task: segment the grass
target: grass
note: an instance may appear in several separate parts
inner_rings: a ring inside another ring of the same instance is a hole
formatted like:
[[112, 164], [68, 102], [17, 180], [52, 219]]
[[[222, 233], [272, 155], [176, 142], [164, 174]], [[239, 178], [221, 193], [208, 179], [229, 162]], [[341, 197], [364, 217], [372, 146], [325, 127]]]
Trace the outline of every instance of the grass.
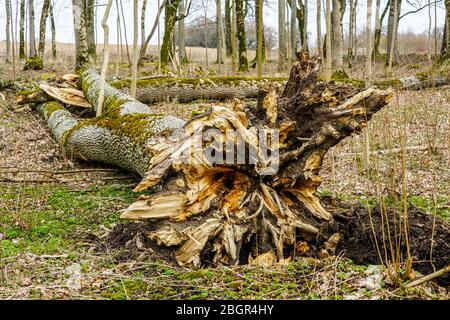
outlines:
[[4, 204], [0, 218], [0, 231], [3, 235], [1, 255], [7, 257], [26, 252], [40, 255], [45, 254], [49, 255], [76, 250], [78, 246], [76, 241], [69, 236], [81, 232], [97, 232], [100, 225], [108, 228], [113, 224], [118, 222], [118, 210], [123, 208], [134, 200], [137, 195], [128, 188], [118, 188], [113, 186], [101, 187], [94, 187], [81, 191], [72, 191], [68, 187], [51, 185], [47, 186], [23, 187], [10, 186], [6, 187], [0, 185], [0, 203]]

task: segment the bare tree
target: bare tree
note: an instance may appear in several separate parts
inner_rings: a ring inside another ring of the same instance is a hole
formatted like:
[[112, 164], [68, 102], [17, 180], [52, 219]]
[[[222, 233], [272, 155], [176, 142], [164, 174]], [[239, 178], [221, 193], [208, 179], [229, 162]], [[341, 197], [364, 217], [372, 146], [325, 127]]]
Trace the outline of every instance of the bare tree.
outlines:
[[107, 21], [109, 16], [113, 0], [109, 0], [106, 7], [104, 15], [102, 21], [102, 25], [104, 32], [104, 39], [103, 60], [102, 67], [100, 77], [100, 85], [98, 101], [97, 110], [96, 114], [99, 116], [103, 113], [104, 94], [105, 88], [106, 78], [109, 62], [110, 55], [109, 52], [109, 26]]
[[291, 55], [292, 59], [295, 59], [297, 50], [297, 25], [296, 27], [297, 19], [297, 0], [287, 0], [290, 1], [291, 14], [290, 21], [290, 37], [291, 51]]
[[216, 25], [217, 51], [217, 62], [219, 65], [219, 72], [220, 70], [220, 66], [223, 62], [223, 50], [222, 46], [223, 42], [222, 33], [222, 19], [221, 6], [222, 8], [221, 0], [216, 0]]
[[85, 4], [84, 0], [72, 0], [73, 15], [74, 23], [75, 34], [76, 52], [76, 64], [75, 71], [78, 73], [82, 72], [85, 67], [89, 66], [93, 63], [92, 56], [89, 54], [88, 49], [87, 33], [86, 24], [86, 17]]
[[236, 0], [231, 0], [232, 2], [232, 8], [231, 35], [231, 52], [232, 58], [231, 56], [232, 64], [232, 74], [236, 76], [237, 70], [237, 36], [236, 38], [237, 33], [237, 29], [236, 8]]
[[41, 12], [40, 22], [39, 37], [38, 52], [38, 56], [42, 59], [44, 56], [45, 51], [46, 33], [46, 24], [49, 12], [50, 6], [50, 0], [44, 0]]
[[6, 63], [10, 63], [11, 49], [11, 22], [10, 9], [11, 4], [10, 0], [5, 0], [6, 25], [5, 29], [6, 35], [6, 48], [5, 61]]
[[391, 0], [391, 3], [389, 13], [388, 25], [387, 46], [387, 51], [386, 64], [390, 71], [397, 55], [397, 42], [398, 26], [399, 16], [401, 8], [401, 0]]
[[355, 6], [354, 0], [349, 0], [349, 36], [348, 51], [347, 55], [348, 65], [349, 68], [352, 68], [352, 64], [354, 51], [353, 45], [354, 43], [353, 39], [354, 35], [354, 27], [355, 15], [354, 4]]
[[[365, 86], [370, 88], [372, 80], [371, 76], [372, 70], [372, 0], [367, 0], [367, 8], [366, 31], [366, 54], [365, 77]], [[367, 170], [369, 167], [370, 143], [368, 127], [363, 129], [363, 158], [364, 168]]]
[[326, 0], [326, 51], [326, 61], [325, 78], [326, 82], [331, 80], [332, 66], [332, 57], [331, 34], [332, 27], [331, 24], [332, 24], [331, 19], [331, 0]]
[[20, 19], [19, 30], [20, 28], [19, 35], [19, 58], [23, 60], [26, 56], [25, 51], [25, 3], [26, 5], [25, 0], [21, 0], [20, 3]]
[[302, 41], [303, 49], [307, 51], [308, 51], [308, 0], [304, 0], [303, 9], [303, 37]]
[[[155, 32], [157, 31], [158, 35], [158, 52], [160, 49], [160, 18], [161, 14], [165, 7], [168, 0], [164, 0], [162, 4], [160, 4], [159, 0], [158, 1], [158, 12], [151, 31], [147, 37], [144, 43], [141, 47], [139, 61], [139, 66], [142, 62], [142, 61], [146, 54], [147, 48]], [[158, 68], [159, 70], [160, 59], [159, 57], [158, 60]]]
[[131, 82], [130, 95], [134, 98], [136, 97], [137, 81], [138, 66], [139, 52], [138, 48], [139, 34], [139, 28], [138, 17], [139, 11], [138, 0], [134, 0], [133, 3], [133, 23], [134, 27], [133, 40], [133, 49], [132, 72], [132, 78]]
[[29, 48], [30, 52], [29, 56], [31, 57], [35, 57], [36, 55], [35, 31], [35, 24], [34, 5], [34, 1], [32, 0], [28, 0], [28, 8], [29, 20], [28, 18], [29, 24]]
[[185, 36], [185, 14], [186, 16], [185, 0], [180, 0], [179, 4], [178, 25], [178, 55], [180, 63], [186, 63], [187, 61], [186, 51]]
[[231, 41], [232, 43], [232, 33], [231, 28], [232, 30], [231, 22], [232, 2], [231, 4], [230, 0], [225, 0], [224, 5], [225, 6], [224, 10], [225, 20], [224, 18], [225, 32], [225, 39], [226, 55], [229, 56], [232, 54]]
[[256, 4], [257, 25], [257, 76], [262, 78], [263, 51], [263, 36], [264, 38], [263, 31], [263, 0], [257, 0], [255, 4]]
[[[380, 42], [381, 38], [381, 30], [383, 23], [385, 17], [390, 7], [390, 4], [391, 0], [388, 0], [385, 7], [382, 12], [381, 17], [378, 18], [378, 14], [376, 14], [376, 24], [374, 36], [374, 48], [373, 52], [375, 57], [379, 55], [380, 54], [379, 49]], [[380, 0], [377, 0], [377, 4], [378, 2]]]
[[161, 67], [163, 69], [167, 69], [170, 60], [171, 50], [171, 38], [174, 28], [176, 20], [176, 15], [178, 10], [179, 0], [166, 0], [165, 3], [165, 13], [164, 28], [164, 32], [163, 39], [160, 51], [160, 55]]
[[322, 60], [324, 59], [322, 43], [322, 38], [321, 21], [322, 1], [323, 0], [317, 0], [316, 5], [316, 28], [317, 38], [316, 42], [317, 44], [318, 54]]
[[285, 71], [286, 67], [286, 60], [287, 56], [286, 51], [286, 12], [285, 10], [286, 4], [285, 0], [278, 0], [278, 71], [281, 72]]
[[49, 10], [50, 16], [51, 29], [52, 37], [51, 44], [52, 42], [52, 54], [53, 58], [56, 58], [57, 54], [56, 43], [56, 29], [54, 16], [53, 7], [54, 7], [52, 1], [51, 1]]
[[441, 49], [441, 57], [444, 61], [445, 60], [450, 58], [450, 0], [445, 0], [445, 4], [446, 12], [445, 18], [444, 31]]
[[238, 72], [244, 72], [248, 71], [247, 47], [246, 38], [245, 25], [245, 21], [244, 0], [235, 0], [236, 18], [237, 33], [238, 47], [238, 51], [239, 63]]
[[84, 9], [86, 13], [85, 15], [86, 17], [86, 30], [88, 46], [88, 53], [91, 57], [89, 58], [93, 61], [97, 60], [96, 59], [96, 52], [95, 29], [95, 0], [85, 0]]
[[145, 26], [146, 13], [147, 3], [148, 2], [147, 0], [143, 0], [143, 2], [141, 12], [141, 46], [143, 46], [145, 42], [146, 37]]
[[333, 9], [331, 14], [332, 16], [332, 31], [331, 35], [333, 51], [332, 52], [332, 66], [335, 71], [339, 71], [343, 70], [343, 45], [342, 20], [345, 2], [345, 0], [332, 0], [333, 5]]

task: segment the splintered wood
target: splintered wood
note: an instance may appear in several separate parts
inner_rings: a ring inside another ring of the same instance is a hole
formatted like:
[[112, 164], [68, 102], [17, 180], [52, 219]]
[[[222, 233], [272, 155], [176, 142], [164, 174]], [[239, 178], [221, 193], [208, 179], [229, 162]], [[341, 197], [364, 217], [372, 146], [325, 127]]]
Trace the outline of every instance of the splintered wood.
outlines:
[[[296, 250], [300, 250], [296, 242], [303, 243], [301, 250], [308, 248], [307, 242], [319, 236], [322, 226], [333, 223], [333, 215], [325, 210], [315, 192], [321, 181], [319, 174], [324, 156], [329, 149], [346, 137], [361, 130], [378, 110], [387, 105], [392, 93], [372, 88], [363, 91], [344, 84], [318, 82], [317, 77], [320, 62], [318, 58], [311, 58], [305, 53], [299, 53], [299, 61], [293, 68], [284, 92], [280, 96], [276, 88], [268, 87], [262, 89], [257, 107], [251, 108], [236, 100], [230, 108], [215, 106], [205, 113], [193, 118], [180, 130], [170, 136], [165, 136], [151, 142], [147, 148], [153, 155], [146, 174], [135, 190], [140, 192], [160, 184], [162, 191], [139, 200], [123, 212], [122, 218], [134, 220], [150, 220], [155, 227], [148, 237], [160, 245], [177, 247], [175, 258], [181, 266], [200, 267], [207, 261], [217, 264], [233, 265], [242, 262], [264, 265], [287, 262]], [[336, 235], [326, 243], [328, 251], [333, 254], [340, 237]], [[261, 150], [261, 131], [274, 132], [278, 135], [263, 134], [268, 150], [267, 154]], [[239, 146], [245, 150], [244, 161], [237, 161]], [[231, 156], [219, 154], [232, 145], [233, 149]]]

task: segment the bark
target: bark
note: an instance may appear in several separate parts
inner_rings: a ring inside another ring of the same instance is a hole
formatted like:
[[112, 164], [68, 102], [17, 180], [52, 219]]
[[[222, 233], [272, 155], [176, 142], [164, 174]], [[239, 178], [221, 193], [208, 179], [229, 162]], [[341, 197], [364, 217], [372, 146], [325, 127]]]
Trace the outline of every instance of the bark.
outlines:
[[392, 0], [390, 6], [388, 24], [387, 47], [386, 65], [390, 67], [395, 64], [398, 58], [397, 38], [398, 34], [398, 26], [399, 18], [401, 10], [401, 0]]
[[298, 47], [297, 26], [296, 27], [297, 11], [297, 0], [288, 0], [291, 9], [290, 26], [290, 36], [291, 52], [291, 56], [294, 60], [296, 55]]
[[146, 13], [147, 3], [148, 2], [147, 0], [143, 0], [142, 8], [141, 13], [141, 46], [143, 46], [145, 42], [146, 37], [145, 26]]
[[349, 7], [350, 12], [349, 17], [349, 40], [347, 57], [348, 63], [348, 68], [352, 68], [353, 55], [354, 47], [353, 49], [354, 26], [355, 16], [356, 12], [354, 4], [354, 0], [349, 0], [349, 4], [350, 8]]
[[139, 54], [138, 47], [139, 32], [138, 15], [138, 0], [134, 0], [133, 3], [133, 23], [134, 27], [133, 40], [133, 49], [132, 72], [132, 78], [130, 91], [130, 95], [134, 98], [136, 97], [136, 90], [137, 84], [136, 86], [137, 81], [138, 65]]
[[343, 34], [342, 21], [343, 13], [345, 10], [345, 0], [332, 0], [333, 5], [333, 9], [331, 14], [332, 18], [332, 29], [331, 33], [332, 47], [333, 48], [332, 53], [332, 66], [334, 71], [338, 71], [343, 70]]
[[164, 32], [163, 41], [161, 47], [160, 55], [161, 67], [163, 70], [167, 70], [170, 59], [171, 36], [174, 29], [179, 2], [181, 0], [167, 0], [165, 6]]
[[20, 19], [19, 30], [20, 28], [19, 35], [19, 58], [23, 60], [26, 56], [25, 51], [25, 0], [21, 0], [20, 5]]
[[72, 4], [73, 12], [75, 35], [76, 51], [76, 66], [75, 68], [76, 72], [80, 72], [87, 67], [94, 63], [93, 62], [92, 56], [89, 52], [88, 42], [87, 38], [86, 17], [85, 3], [84, 0], [72, 0]]
[[43, 59], [45, 51], [46, 33], [46, 25], [50, 7], [50, 0], [44, 0], [41, 12], [40, 23], [39, 35], [38, 56], [42, 59]]
[[10, 8], [11, 4], [10, 0], [5, 0], [6, 18], [6, 26], [5, 30], [6, 36], [6, 48], [5, 61], [6, 63], [10, 63], [11, 49], [11, 23]]
[[325, 42], [326, 48], [325, 52], [326, 58], [325, 79], [328, 81], [332, 80], [331, 79], [332, 67], [332, 45], [331, 36], [330, 36], [332, 31], [331, 8], [331, 0], [326, 0], [326, 31]]
[[104, 95], [104, 89], [106, 80], [106, 76], [108, 68], [110, 56], [109, 51], [109, 27], [107, 22], [112, 4], [113, 0], [109, 0], [102, 20], [102, 25], [104, 32], [104, 47], [103, 60], [100, 78], [100, 86], [98, 102], [97, 109], [97, 116], [101, 115], [103, 111]]
[[[174, 117], [154, 115], [148, 107], [106, 85], [105, 92], [104, 114], [100, 117], [79, 121], [57, 103], [40, 104], [37, 109], [44, 117], [55, 138], [70, 157], [111, 164], [140, 175], [144, 178], [134, 190], [141, 191], [159, 184], [163, 191], [137, 201], [122, 214], [122, 218], [134, 220], [152, 219], [153, 229], [148, 238], [162, 246], [177, 246], [175, 258], [181, 266], [200, 267], [208, 260], [216, 264], [235, 265], [241, 260], [250, 261], [261, 259], [261, 254], [270, 255], [274, 262], [283, 262], [290, 255], [297, 240], [323, 239], [321, 230], [333, 225], [335, 217], [324, 209], [314, 194], [320, 183], [319, 173], [323, 158], [329, 149], [348, 136], [361, 130], [375, 113], [388, 103], [392, 92], [373, 89], [362, 91], [349, 86], [317, 82], [319, 62], [300, 52], [299, 61], [292, 69], [289, 80], [281, 96], [271, 87], [263, 88], [257, 109], [235, 103], [232, 109], [215, 106], [208, 112], [193, 118], [186, 123]], [[217, 129], [216, 134], [226, 144], [236, 138], [220, 133], [230, 129], [237, 130], [247, 151], [255, 150], [256, 163], [228, 164], [213, 160], [205, 154], [208, 149], [218, 147], [206, 137], [204, 148], [194, 148], [198, 135], [211, 127]], [[280, 128], [280, 143], [274, 144], [283, 146], [279, 151], [280, 169], [274, 173], [261, 152], [255, 132], [263, 127]], [[81, 75], [80, 83], [91, 105], [96, 106], [99, 87], [99, 78], [95, 71], [89, 69]], [[192, 158], [200, 151], [200, 158]]]
[[[165, 0], [159, 8], [157, 14], [156, 18], [151, 31], [149, 35], [147, 37], [144, 44], [142, 45], [140, 50], [139, 65], [142, 65], [143, 58], [144, 58], [146, 54], [147, 48], [156, 30], [158, 30], [158, 47], [159, 45], [159, 22], [160, 16], [165, 7], [167, 0]], [[160, 62], [158, 58], [158, 67]]]
[[318, 51], [318, 55], [319, 55], [323, 62], [324, 57], [322, 43], [322, 35], [321, 20], [322, 14], [321, 16], [322, 6], [322, 0], [317, 0], [316, 5], [316, 30], [317, 38], [316, 43]]
[[237, 47], [237, 37], [236, 6], [236, 0], [231, 0], [232, 2], [232, 10], [231, 31], [231, 59], [232, 75], [235, 76], [237, 72], [237, 56], [238, 52]]
[[216, 0], [216, 32], [217, 46], [216, 44], [217, 52], [217, 62], [219, 65], [219, 73], [221, 68], [220, 65], [224, 62], [223, 59], [223, 35], [222, 18], [221, 7], [222, 9], [222, 4], [221, 0]]
[[225, 15], [225, 39], [226, 55], [229, 56], [232, 54], [232, 39], [231, 12], [231, 5], [230, 0], [225, 0], [225, 7], [224, 11]]
[[285, 11], [286, 4], [285, 0], [278, 0], [278, 71], [283, 73], [286, 69], [287, 50], [286, 41], [286, 9]]
[[36, 53], [35, 34], [35, 24], [34, 5], [34, 1], [32, 0], [28, 0], [29, 7], [28, 11], [29, 15], [29, 37], [30, 55], [29, 53], [30, 58], [35, 57], [36, 57]]
[[180, 0], [179, 4], [179, 8], [178, 33], [178, 50], [179, 50], [178, 54], [180, 63], [186, 63], [188, 62], [186, 54], [185, 35], [185, 19], [184, 17], [186, 13], [185, 10], [185, 0]]
[[445, 0], [445, 4], [446, 12], [445, 18], [444, 31], [441, 49], [441, 60], [445, 60], [450, 58], [450, 0]]
[[51, 26], [52, 40], [51, 39], [52, 46], [52, 57], [55, 58], [57, 57], [56, 38], [56, 28], [55, 24], [53, 8], [53, 4], [51, 2], [50, 7], [50, 18]]
[[367, 8], [366, 31], [366, 57], [365, 78], [365, 83], [366, 87], [370, 87], [372, 80], [372, 0], [368, 0], [367, 3]]
[[235, 0], [236, 16], [236, 26], [237, 34], [236, 34], [238, 42], [238, 61], [239, 59], [238, 68], [238, 72], [247, 72], [248, 70], [247, 48], [246, 39], [245, 26], [245, 22], [244, 5], [243, 0]]
[[[379, 48], [381, 37], [381, 30], [383, 23], [385, 17], [389, 9], [391, 0], [388, 0], [385, 7], [382, 13], [378, 20], [378, 14], [376, 22], [377, 20], [374, 36], [374, 55], [375, 57], [379, 55], [380, 53]], [[377, 1], [377, 7], [378, 5], [378, 0]]]
[[257, 64], [257, 76], [260, 77], [262, 76], [262, 66], [263, 62], [265, 59], [265, 54], [263, 54], [264, 31], [263, 26], [263, 0], [256, 0], [255, 2], [256, 20], [257, 46], [256, 60]]
[[95, 61], [97, 56], [96, 52], [95, 29], [95, 16], [94, 12], [95, 6], [95, 0], [85, 0], [84, 9], [86, 13], [86, 21], [85, 25], [87, 38], [88, 49], [88, 53], [90, 57], [89, 59], [93, 61]]
[[303, 11], [303, 33], [302, 42], [303, 48], [305, 51], [309, 51], [308, 40], [308, 0], [304, 0]]

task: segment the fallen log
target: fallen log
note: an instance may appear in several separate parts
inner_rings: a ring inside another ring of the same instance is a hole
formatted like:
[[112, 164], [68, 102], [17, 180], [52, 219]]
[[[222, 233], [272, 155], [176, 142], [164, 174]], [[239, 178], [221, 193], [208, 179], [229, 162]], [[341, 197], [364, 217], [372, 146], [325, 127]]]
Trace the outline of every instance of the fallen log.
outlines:
[[[283, 86], [286, 82], [288, 78], [280, 77], [269, 77], [265, 78], [245, 77], [220, 77], [198, 78], [178, 78], [170, 77], [168, 78], [145, 79], [137, 81], [137, 93], [136, 98], [143, 103], [152, 103], [176, 99], [179, 102], [186, 103], [198, 100], [231, 100], [235, 98], [244, 99], [254, 99], [258, 98], [259, 86], [270, 83], [278, 83]], [[111, 83], [113, 87], [127, 91], [130, 84], [130, 80], [121, 80]]]
[[[319, 174], [324, 156], [329, 149], [351, 134], [360, 132], [372, 115], [388, 104], [392, 92], [372, 88], [363, 90], [344, 84], [318, 82], [319, 60], [300, 52], [298, 63], [292, 68], [290, 77], [282, 94], [273, 86], [267, 86], [261, 92], [257, 106], [248, 107], [236, 101], [230, 108], [216, 107], [186, 122], [170, 116], [151, 113], [151, 108], [106, 84], [105, 92], [104, 115], [91, 119], [78, 121], [57, 102], [40, 104], [37, 109], [44, 117], [56, 140], [70, 156], [90, 161], [98, 161], [118, 166], [144, 177], [134, 190], [143, 191], [155, 186], [162, 191], [141, 198], [124, 211], [121, 218], [135, 220], [150, 220], [153, 225], [149, 238], [161, 245], [178, 247], [175, 256], [180, 265], [199, 267], [207, 260], [217, 264], [235, 264], [241, 261], [285, 261], [290, 254], [286, 249], [292, 248], [297, 240], [309, 240], [320, 237], [322, 229], [334, 224], [334, 216], [324, 209], [315, 193], [321, 182]], [[94, 70], [89, 69], [81, 74], [79, 81], [85, 96], [92, 106], [97, 105], [100, 78]]]

